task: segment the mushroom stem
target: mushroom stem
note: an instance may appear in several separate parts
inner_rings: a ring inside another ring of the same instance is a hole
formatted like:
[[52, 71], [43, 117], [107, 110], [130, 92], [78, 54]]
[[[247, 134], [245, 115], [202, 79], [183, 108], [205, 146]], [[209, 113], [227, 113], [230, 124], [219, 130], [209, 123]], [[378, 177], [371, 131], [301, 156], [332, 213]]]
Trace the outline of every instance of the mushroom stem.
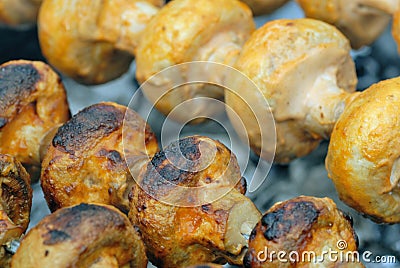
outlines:
[[398, 0], [364, 0], [359, 3], [365, 6], [372, 7], [376, 9], [378, 9], [388, 14], [394, 15], [399, 9], [400, 1]]
[[[119, 5], [112, 1], [96, 1], [88, 3], [75, 4], [75, 14], [86, 11], [86, 18], [82, 18], [85, 24], [81, 24], [79, 37], [82, 41], [87, 40], [95, 41], [100, 43], [104, 41], [114, 45], [115, 49], [125, 51], [132, 55], [134, 55], [139, 41], [144, 30], [151, 18], [160, 10], [155, 6], [148, 2], [143, 0], [136, 0], [128, 2], [123, 0]], [[90, 11], [86, 10], [90, 7]]]
[[[159, 8], [145, 1], [133, 1], [134, 8], [128, 10], [124, 7], [120, 7], [121, 11], [117, 14], [121, 14], [120, 18], [121, 25], [118, 25], [119, 30], [120, 34], [118, 39], [116, 40], [115, 47], [121, 50], [126, 51], [131, 54], [135, 55], [137, 46], [142, 34], [151, 18], [159, 11]], [[113, 16], [114, 19], [117, 16]]]
[[239, 56], [240, 52], [242, 48], [242, 45], [235, 42], [235, 37], [233, 32], [224, 32], [213, 37], [206, 45], [199, 49], [199, 58], [202, 60], [221, 63], [231, 66], [235, 64]]
[[307, 106], [308, 112], [305, 119], [305, 125], [306, 129], [312, 136], [321, 137], [328, 140], [332, 132], [335, 124], [345, 109], [359, 94], [359, 92], [351, 93], [339, 88], [338, 88], [333, 92], [323, 92], [323, 96], [315, 95], [318, 97], [313, 96], [308, 99]]

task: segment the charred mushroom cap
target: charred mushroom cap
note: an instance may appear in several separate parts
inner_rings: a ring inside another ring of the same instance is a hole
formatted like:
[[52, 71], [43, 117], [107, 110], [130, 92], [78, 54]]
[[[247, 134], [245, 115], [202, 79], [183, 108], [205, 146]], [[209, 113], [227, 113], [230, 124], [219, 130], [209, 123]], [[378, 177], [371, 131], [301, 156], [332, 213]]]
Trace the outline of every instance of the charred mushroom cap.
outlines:
[[303, 9], [307, 17], [321, 20], [336, 26], [340, 30], [350, 39], [353, 48], [358, 48], [370, 44], [377, 39], [389, 23], [391, 15], [397, 10], [399, 4], [398, 0], [355, 0], [351, 1], [339, 0], [297, 0]]
[[48, 131], [60, 124], [66, 122], [70, 117], [70, 113], [65, 90], [58, 75], [47, 65], [41, 62], [18, 60], [20, 61], [10, 61], [0, 66], [0, 153], [9, 154], [15, 156], [27, 169], [31, 174], [32, 180], [36, 179], [40, 166], [40, 161], [39, 150], [42, 139]]
[[[260, 133], [256, 132], [252, 126], [255, 119], [248, 115], [255, 111], [265, 111], [270, 108], [253, 102], [246, 105], [240, 100], [240, 96], [246, 96], [248, 100], [259, 98], [260, 92], [267, 99], [275, 119], [277, 140], [275, 161], [279, 163], [286, 163], [297, 157], [306, 155], [318, 146], [321, 139], [328, 138], [336, 121], [346, 105], [354, 96], [353, 92], [357, 81], [354, 63], [350, 55], [350, 46], [348, 41], [337, 29], [330, 25], [320, 21], [308, 19], [287, 20], [283, 19], [270, 22], [258, 29], [246, 43], [237, 62], [236, 67], [251, 79], [257, 85], [259, 90], [249, 89], [236, 85], [243, 90], [235, 95], [226, 89], [225, 100], [227, 105], [238, 114], [247, 130], [250, 144], [257, 153], [268, 148], [260, 148]], [[265, 154], [270, 155], [270, 151]]]
[[35, 24], [37, 20], [38, 11], [41, 4], [42, 0], [2, 0], [0, 3], [0, 23], [4, 23], [11, 26]]
[[[261, 215], [250, 199], [244, 196], [245, 190], [245, 180], [241, 177], [239, 168], [235, 157], [223, 144], [205, 137], [195, 136], [185, 138], [173, 143], [155, 155], [139, 177], [138, 186], [133, 188], [130, 198], [130, 208], [129, 217], [133, 224], [139, 226], [150, 260], [159, 267], [185, 267], [205, 262], [227, 263], [241, 265], [244, 253], [246, 252], [247, 240], [242, 235], [248, 235]], [[208, 157], [207, 144], [216, 146], [216, 153], [209, 164]], [[178, 185], [182, 187], [188, 187], [189, 191], [173, 188]], [[188, 160], [193, 161], [188, 164], [182, 164]], [[201, 203], [208, 199], [209, 203]], [[170, 201], [168, 205], [164, 200]]]
[[378, 222], [395, 223], [400, 223], [400, 145], [399, 141], [400, 129], [400, 118], [399, 114], [400, 104], [400, 78], [395, 78], [377, 83], [362, 93], [353, 101], [340, 118], [333, 131], [326, 160], [327, 173], [334, 183], [340, 197], [345, 203], [369, 217]]
[[159, 0], [120, 0], [116, 1], [86, 0], [77, 1], [69, 0], [45, 0], [40, 10], [38, 21], [38, 31], [41, 48], [44, 55], [50, 63], [63, 73], [80, 82], [87, 84], [97, 84], [109, 81], [118, 77], [127, 71], [135, 53], [138, 42], [149, 20], [159, 10], [154, 4], [161, 5], [163, 1]]
[[[136, 77], [140, 83], [148, 82], [142, 88], [145, 95], [162, 113], [167, 114], [180, 103], [198, 97], [208, 97], [218, 99], [223, 99], [223, 88], [204, 83], [193, 85], [187, 85], [170, 92], [175, 77], [161, 76], [151, 77], [157, 73], [169, 67], [182, 63], [196, 61], [209, 61], [226, 64], [230, 66], [234, 64], [240, 52], [243, 45], [255, 28], [255, 26], [250, 9], [244, 4], [236, 0], [205, 0], [200, 3], [196, 0], [174, 0], [169, 3], [156, 14], [147, 27], [146, 33], [142, 38], [138, 47], [136, 61], [137, 70]], [[188, 82], [191, 70], [183, 70], [179, 78], [184, 82]], [[196, 107], [201, 114], [207, 114], [209, 107], [205, 104], [204, 107]], [[161, 100], [159, 97], [168, 92]]]
[[243, 2], [247, 4], [251, 9], [254, 15], [260, 15], [272, 13], [274, 11], [288, 2], [288, 0], [240, 0]]
[[[302, 196], [283, 202], [277, 203], [263, 215], [261, 219], [251, 233], [249, 241], [249, 249], [245, 257], [244, 263], [244, 267], [309, 267], [313, 264], [313, 257], [316, 258], [318, 267], [343, 267], [339, 265], [350, 265], [347, 267], [364, 267], [360, 262], [349, 260], [349, 262], [340, 263], [340, 259], [335, 263], [327, 257], [323, 258], [323, 252], [329, 250], [344, 254], [344, 253], [356, 251], [358, 246], [357, 237], [352, 227], [352, 223], [351, 218], [338, 210], [334, 202], [328, 198], [319, 198]], [[276, 254], [279, 252], [286, 252], [286, 257], [280, 257], [288, 261], [279, 261]], [[289, 261], [289, 253], [295, 252], [299, 255], [291, 255], [294, 260], [298, 257], [298, 261], [293, 262]], [[271, 257], [271, 252], [275, 252], [275, 256]]]
[[32, 201], [32, 190], [30, 186], [30, 178], [24, 167], [12, 156], [0, 154], [0, 178], [1, 182], [0, 195], [1, 199], [0, 204], [0, 267], [9, 267], [9, 263], [11, 259], [11, 255], [5, 249], [11, 242], [11, 241], [19, 239], [26, 230], [28, 226], [30, 218], [30, 213]]
[[147, 260], [143, 243], [139, 235], [129, 221], [127, 217], [115, 208], [111, 206], [96, 204], [81, 204], [76, 206], [61, 209], [54, 213], [45, 217], [37, 226], [30, 230], [21, 242], [21, 244], [12, 260], [12, 267], [18, 268], [21, 267], [134, 267], [143, 268], [147, 267]]
[[[130, 166], [150, 157], [158, 150], [156, 137], [144, 120], [132, 110], [114, 103], [101, 103], [93, 105], [82, 110], [69, 121], [59, 128], [43, 160], [42, 167], [41, 185], [50, 210], [54, 211], [62, 207], [87, 202], [94, 202], [115, 205], [126, 213], [129, 208], [127, 196], [134, 181], [129, 171], [124, 154], [129, 154], [133, 159]], [[126, 133], [123, 140], [123, 123]]]

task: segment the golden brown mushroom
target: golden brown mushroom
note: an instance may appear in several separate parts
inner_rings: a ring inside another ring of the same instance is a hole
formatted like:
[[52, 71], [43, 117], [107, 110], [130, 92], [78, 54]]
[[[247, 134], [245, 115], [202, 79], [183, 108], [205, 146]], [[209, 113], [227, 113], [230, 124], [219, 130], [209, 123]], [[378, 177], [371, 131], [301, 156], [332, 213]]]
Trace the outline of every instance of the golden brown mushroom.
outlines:
[[32, 190], [30, 184], [30, 178], [24, 167], [12, 156], [0, 154], [0, 181], [1, 179], [0, 193], [0, 267], [9, 267], [10, 261], [12, 255], [6, 250], [10, 247], [13, 240], [18, 240], [26, 230], [28, 226], [30, 218], [30, 213], [32, 202]]
[[352, 222], [350, 218], [342, 213], [331, 199], [327, 198], [320, 198], [301, 196], [284, 202], [280, 202], [276, 204], [270, 209], [263, 216], [251, 233], [249, 241], [249, 249], [245, 257], [244, 264], [246, 268], [267, 267], [352, 267], [364, 267], [359, 261], [353, 253], [357, 251], [358, 243], [357, 237], [352, 227]]
[[399, 0], [354, 0], [350, 1], [340, 0], [297, 0], [303, 9], [307, 17], [321, 20], [334, 25], [346, 35], [351, 41], [352, 47], [357, 48], [370, 44], [377, 39], [389, 23], [391, 16], [397, 12], [399, 7]]
[[63, 73], [83, 83], [90, 84], [97, 84], [106, 82], [118, 77], [127, 71], [135, 53], [137, 45], [147, 23], [158, 10], [158, 6], [163, 4], [163, 0], [83, 0], [79, 1], [67, 0], [45, 0], [40, 10], [38, 21], [38, 31], [40, 43], [43, 54], [52, 65]]
[[[246, 43], [237, 62], [236, 67], [253, 81], [260, 89], [241, 86], [242, 80], [237, 81], [233, 78], [231, 82], [236, 87], [230, 87], [236, 94], [227, 90], [225, 99], [227, 106], [237, 113], [247, 130], [250, 144], [257, 153], [273, 154], [273, 147], [261, 146], [261, 137], [268, 144], [269, 133], [260, 133], [258, 123], [253, 115], [262, 112], [267, 113], [271, 107], [276, 124], [277, 144], [276, 148], [275, 161], [279, 163], [286, 163], [297, 157], [306, 155], [316, 148], [321, 140], [329, 137], [335, 123], [345, 107], [358, 93], [353, 94], [357, 81], [354, 63], [350, 55], [350, 46], [348, 41], [335, 27], [320, 21], [309, 19], [303, 19], [289, 20], [283, 19], [269, 22], [257, 30]], [[270, 107], [257, 103], [257, 100], [264, 97], [269, 103]], [[235, 127], [237, 125], [231, 110], [227, 110]], [[247, 100], [247, 105], [240, 98]]]
[[[144, 120], [132, 110], [114, 103], [101, 103], [93, 105], [82, 110], [69, 121], [59, 128], [57, 133], [54, 137], [42, 164], [41, 185], [50, 210], [54, 211], [62, 207], [78, 204], [82, 202], [94, 202], [115, 205], [126, 213], [129, 209], [128, 194], [134, 182], [123, 154], [129, 154], [132, 160], [129, 165], [138, 165], [152, 156], [159, 148], [154, 134]], [[124, 132], [124, 140], [122, 130], [124, 124]]]
[[58, 75], [47, 65], [41, 62], [20, 60], [18, 61], [10, 61], [0, 66], [0, 153], [13, 155], [26, 167], [34, 181], [38, 176], [41, 162], [39, 152], [41, 143], [46, 133], [69, 119], [70, 113], [65, 90]]
[[378, 222], [395, 223], [400, 223], [400, 118], [399, 114], [400, 106], [400, 78], [395, 78], [377, 83], [365, 91], [349, 105], [338, 121], [332, 134], [326, 161], [326, 165], [329, 176], [333, 181], [341, 199], [350, 206]]
[[37, 20], [38, 13], [42, 0], [0, 0], [0, 23], [4, 23], [11, 26], [15, 26], [28, 24], [35, 24]]
[[180, 139], [156, 154], [142, 171], [130, 197], [130, 208], [129, 217], [133, 224], [139, 227], [151, 262], [159, 267], [185, 267], [204, 262], [227, 263], [241, 265], [247, 245], [247, 239], [242, 235], [248, 235], [261, 215], [250, 199], [244, 196], [246, 189], [245, 180], [241, 176], [236, 157], [222, 144], [209, 138], [198, 136], [194, 136]]
[[288, 2], [288, 0], [240, 0], [245, 3], [251, 8], [254, 15], [259, 15], [268, 14], [274, 11]]
[[[218, 99], [223, 99], [223, 88], [204, 83], [200, 83], [182, 86], [175, 90], [170, 92], [176, 81], [189, 82], [193, 75], [209, 72], [209, 75], [217, 75], [206, 69], [188, 68], [184, 66], [174, 75], [168, 72], [164, 75], [152, 76], [168, 67], [187, 62], [196, 61], [210, 61], [225, 64], [232, 66], [236, 61], [243, 45], [255, 28], [255, 26], [250, 9], [244, 4], [236, 0], [205, 0], [200, 3], [196, 0], [175, 0], [169, 3], [156, 14], [147, 27], [146, 33], [142, 38], [137, 50], [136, 61], [137, 70], [136, 77], [141, 84], [147, 81], [142, 88], [145, 95], [155, 106], [159, 110], [166, 115], [179, 104], [184, 101], [199, 97], [208, 97]], [[205, 105], [196, 105], [192, 110], [183, 112], [180, 118], [173, 118], [184, 122], [193, 118], [192, 114], [208, 114], [210, 108], [207, 102]]]
[[105, 205], [93, 204], [81, 204], [76, 206], [61, 209], [54, 213], [45, 217], [38, 225], [29, 231], [22, 241], [15, 255], [13, 256], [11, 264], [13, 268], [56, 267], [64, 268], [71, 267], [128, 267], [147, 268], [147, 260], [143, 243], [139, 235], [129, 221], [127, 217], [114, 207]]

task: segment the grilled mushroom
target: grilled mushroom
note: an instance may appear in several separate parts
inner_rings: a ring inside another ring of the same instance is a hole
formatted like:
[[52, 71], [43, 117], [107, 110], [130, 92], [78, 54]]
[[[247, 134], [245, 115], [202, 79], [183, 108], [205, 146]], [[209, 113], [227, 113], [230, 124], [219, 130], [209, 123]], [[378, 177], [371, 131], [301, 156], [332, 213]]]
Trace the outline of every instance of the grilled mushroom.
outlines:
[[241, 265], [247, 245], [247, 240], [244, 236], [248, 235], [261, 215], [252, 202], [244, 194], [246, 190], [245, 181], [241, 176], [237, 161], [234, 155], [222, 144], [209, 138], [198, 136], [192, 136], [176, 141], [155, 155], [139, 176], [138, 184], [131, 191], [129, 217], [132, 223], [139, 227], [151, 262], [159, 267], [184, 267], [204, 262], [227, 263]]
[[259, 15], [268, 14], [274, 11], [288, 2], [288, 0], [240, 0], [245, 3], [251, 8], [254, 15]]
[[147, 259], [145, 253], [144, 246], [139, 235], [129, 221], [127, 217], [114, 207], [105, 205], [93, 204], [82, 204], [75, 206], [61, 209], [54, 213], [45, 217], [37, 226], [30, 230], [21, 242], [20, 246], [12, 259], [12, 267], [19, 268], [48, 267], [133, 267], [143, 268], [147, 267]]
[[[145, 161], [157, 151], [158, 145], [154, 134], [142, 118], [133, 111], [115, 103], [101, 103], [93, 105], [82, 110], [69, 121], [59, 128], [44, 158], [42, 165], [41, 185], [50, 210], [54, 211], [65, 206], [69, 206], [83, 202], [94, 202], [115, 205], [126, 213], [129, 207], [127, 196], [134, 181], [129, 170], [123, 154], [128, 154], [129, 166], [138, 165]], [[123, 138], [123, 124], [125, 133]]]
[[4, 23], [11, 26], [25, 25], [34, 24], [36, 23], [38, 13], [42, 0], [2, 0], [0, 3], [0, 23]]
[[378, 222], [395, 223], [400, 223], [400, 143], [399, 139], [400, 131], [400, 118], [399, 114], [400, 104], [400, 77], [380, 82], [363, 91], [348, 107], [338, 121], [331, 136], [326, 163], [328, 174], [334, 183], [341, 199], [350, 206]]
[[352, 227], [352, 222], [350, 218], [338, 210], [334, 202], [328, 198], [320, 198], [301, 196], [284, 202], [280, 202], [276, 204], [270, 209], [263, 216], [251, 233], [249, 241], [249, 249], [244, 262], [245, 267], [315, 267], [336, 267], [364, 267], [352, 253], [356, 251], [358, 246], [358, 242], [357, 237]]
[[[206, 97], [218, 99], [223, 99], [223, 88], [204, 83], [197, 83], [174, 88], [176, 81], [181, 81], [183, 85], [195, 75], [202, 73], [216, 76], [210, 70], [204, 69], [188, 68], [184, 67], [172, 74], [152, 76], [168, 67], [187, 62], [196, 61], [208, 61], [226, 64], [231, 66], [235, 63], [243, 45], [255, 28], [255, 26], [250, 9], [244, 4], [236, 0], [203, 0], [200, 5], [197, 0], [175, 0], [169, 3], [156, 14], [147, 27], [146, 33], [142, 38], [137, 50], [136, 62], [137, 70], [136, 77], [141, 84], [147, 81], [142, 87], [144, 94], [155, 106], [159, 110], [166, 115], [170, 113], [173, 108], [185, 101], [200, 97]], [[210, 109], [209, 102], [202, 105], [197, 104], [192, 110], [186, 111], [173, 118], [183, 122], [193, 119], [193, 115], [207, 115]]]
[[32, 190], [30, 186], [30, 178], [24, 167], [13, 156], [0, 154], [0, 178], [1, 182], [0, 193], [0, 264], [1, 267], [9, 267], [10, 261], [12, 256], [7, 250], [11, 245], [14, 240], [18, 240], [26, 230], [28, 226], [30, 218], [30, 213], [32, 201]]
[[30, 174], [33, 181], [38, 177], [40, 166], [40, 158], [39, 151], [42, 140], [46, 133], [69, 119], [70, 115], [65, 90], [58, 75], [47, 65], [41, 62], [20, 60], [18, 61], [10, 61], [0, 66], [0, 153], [13, 155], [25, 166]]
[[79, 1], [69, 0], [45, 0], [40, 10], [38, 21], [38, 31], [40, 43], [43, 54], [52, 65], [63, 73], [83, 83], [90, 84], [97, 84], [106, 82], [118, 77], [127, 71], [135, 53], [138, 42], [144, 31], [146, 25], [162, 4], [164, 0], [83, 0]]
[[384, 30], [388, 24], [392, 15], [398, 11], [399, 7], [399, 0], [355, 0], [351, 1], [339, 0], [297, 0], [303, 9], [307, 17], [321, 20], [334, 25], [346, 35], [351, 41], [352, 47], [356, 48], [360, 48], [361, 46], [368, 45], [375, 41]]
[[[357, 80], [354, 63], [350, 55], [350, 46], [348, 41], [335, 27], [320, 21], [309, 19], [290, 20], [282, 19], [269, 22], [257, 30], [246, 43], [237, 62], [236, 67], [255, 82], [259, 89], [242, 86], [243, 80], [236, 81], [233, 76], [231, 83], [236, 85], [232, 88], [236, 94], [226, 90], [225, 102], [232, 110], [227, 110], [234, 126], [238, 125], [232, 114], [233, 110], [237, 113], [247, 130], [250, 144], [258, 154], [263, 150], [265, 155], [271, 155], [271, 147], [261, 146], [261, 138], [268, 139], [270, 135], [266, 128], [267, 133], [260, 133], [257, 119], [253, 115], [262, 112], [267, 113], [271, 107], [275, 120], [277, 141], [275, 161], [279, 163], [286, 163], [297, 157], [306, 155], [316, 148], [323, 138], [329, 138], [334, 125], [346, 106], [359, 93], [354, 93]], [[263, 102], [256, 102], [263, 97], [268, 100], [270, 107], [265, 106]], [[245, 99], [249, 103], [244, 103], [241, 98]], [[264, 140], [264, 144], [268, 144], [268, 140]]]

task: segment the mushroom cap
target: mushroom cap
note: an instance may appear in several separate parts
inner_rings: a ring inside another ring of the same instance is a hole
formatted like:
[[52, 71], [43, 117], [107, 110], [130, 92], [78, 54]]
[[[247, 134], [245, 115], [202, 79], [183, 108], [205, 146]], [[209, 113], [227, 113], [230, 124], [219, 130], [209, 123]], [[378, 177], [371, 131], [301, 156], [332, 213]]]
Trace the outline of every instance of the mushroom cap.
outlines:
[[21, 242], [20, 246], [12, 259], [12, 267], [104, 267], [134, 267], [143, 268], [147, 267], [147, 260], [143, 243], [139, 235], [129, 221], [128, 218], [114, 207], [105, 205], [95, 204], [86, 204], [84, 203], [76, 206], [64, 208], [43, 218], [38, 225], [31, 229]]
[[[241, 234], [248, 234], [260, 217], [259, 212], [250, 199], [244, 196], [246, 189], [245, 180], [241, 176], [236, 157], [222, 144], [209, 138], [200, 136], [193, 136], [184, 138], [171, 144], [162, 151], [158, 152], [141, 172], [137, 186], [133, 187], [130, 199], [130, 208], [129, 217], [133, 224], [139, 227], [151, 262], [159, 267], [185, 267], [196, 264], [209, 262], [224, 263], [228, 261], [232, 264], [241, 265], [244, 254], [246, 250], [247, 241]], [[215, 155], [209, 152], [210, 146], [215, 146]]]
[[[156, 137], [144, 120], [132, 110], [114, 103], [102, 103], [93, 105], [82, 110], [69, 121], [59, 128], [51, 143], [43, 160], [42, 166], [41, 185], [50, 210], [54, 211], [62, 207], [78, 204], [82, 202], [93, 202], [114, 205], [126, 213], [129, 209], [128, 194], [134, 181], [130, 173], [125, 159], [131, 158], [133, 162], [128, 164], [133, 164], [146, 160], [154, 154], [158, 149]], [[124, 133], [122, 130], [124, 124]]]
[[243, 2], [247, 4], [251, 9], [254, 15], [260, 15], [272, 13], [274, 11], [288, 2], [290, 0], [240, 0]]
[[[353, 48], [359, 48], [365, 45], [368, 45], [375, 41], [388, 25], [391, 15], [369, 3], [375, 1], [361, 0], [355, 0], [351, 1], [341, 0], [296, 0], [301, 6], [307, 17], [321, 20], [336, 26], [340, 30], [348, 37]], [[375, 2], [383, 1], [381, 0], [376, 0]]]
[[39, 152], [41, 141], [48, 131], [60, 124], [66, 122], [70, 117], [70, 113], [65, 90], [60, 78], [49, 66], [42, 62], [19, 60], [5, 63], [0, 66], [0, 153], [13, 155], [26, 167], [31, 174], [33, 181], [36, 177], [40, 164], [40, 157]]
[[[260, 147], [260, 133], [255, 132], [252, 124], [255, 119], [248, 115], [264, 111], [269, 108], [254, 101], [245, 105], [237, 97], [243, 95], [249, 100], [259, 98], [260, 92], [268, 102], [275, 119], [277, 138], [275, 161], [279, 163], [286, 163], [293, 159], [307, 154], [317, 147], [321, 139], [328, 137], [337, 117], [345, 105], [342, 96], [354, 91], [357, 80], [354, 63], [350, 55], [350, 46], [348, 41], [335, 27], [320, 21], [309, 19], [300, 19], [290, 20], [282, 19], [269, 22], [257, 30], [246, 43], [238, 60], [235, 67], [249, 77], [256, 85], [258, 89], [242, 87], [238, 84], [237, 88], [242, 88], [242, 92], [237, 92], [238, 96], [234, 95], [226, 91], [225, 101], [241, 118], [247, 130], [250, 144], [257, 154], [266, 149], [266, 155], [270, 154], [271, 148]], [[320, 132], [313, 131], [314, 128], [322, 128]], [[334, 96], [337, 100], [333, 102], [331, 97], [326, 96]]]
[[82, 83], [89, 84], [97, 84], [104, 83], [118, 77], [127, 71], [133, 58], [137, 43], [149, 19], [157, 12], [157, 8], [150, 3], [161, 4], [160, 0], [147, 1], [135, 0], [119, 0], [115, 1], [85, 0], [80, 1], [68, 0], [45, 0], [41, 7], [38, 20], [38, 32], [41, 49], [43, 54], [50, 63], [63, 73]]
[[14, 240], [18, 240], [27, 229], [30, 219], [30, 213], [32, 202], [32, 190], [30, 184], [30, 179], [29, 175], [19, 161], [9, 155], [0, 154], [0, 235], [0, 263], [1, 267], [9, 267], [9, 263], [11, 259], [11, 255], [7, 252], [6, 252], [4, 247]]
[[[200, 3], [195, 0], [175, 0], [170, 2], [157, 13], [150, 22], [147, 27], [146, 33], [142, 38], [137, 50], [136, 65], [137, 70], [136, 77], [141, 84], [147, 81], [154, 86], [150, 89], [142, 88], [145, 95], [162, 113], [167, 114], [176, 106], [186, 100], [203, 96], [219, 99], [223, 99], [223, 88], [203, 84], [184, 88], [170, 93], [161, 100], [157, 102], [160, 92], [166, 84], [169, 91], [168, 86], [175, 77], [156, 76], [148, 80], [153, 75], [169, 67], [182, 63], [194, 61], [211, 61], [230, 65], [234, 63], [243, 45], [255, 28], [255, 26], [250, 9], [240, 1], [234, 0], [205, 0]], [[181, 77], [185, 82], [189, 75], [190, 70], [182, 71]], [[205, 106], [201, 108], [206, 114], [209, 108]]]
[[396, 78], [377, 83], [360, 94], [343, 113], [333, 131], [326, 160], [326, 166], [329, 176], [333, 181], [341, 199], [350, 206], [378, 222], [395, 223], [400, 223], [400, 143], [399, 139], [400, 131], [400, 118], [399, 114], [400, 106], [400, 78]]
[[4, 23], [11, 26], [28, 25], [32, 24], [36, 24], [38, 12], [41, 4], [43, 0], [2, 0], [0, 3], [0, 23]]
[[[249, 240], [249, 249], [245, 257], [244, 266], [248, 268], [275, 267], [281, 267], [283, 263], [276, 258], [278, 252], [285, 252], [285, 256], [281, 257], [290, 265], [282, 267], [309, 267], [316, 263], [308, 259], [312, 255], [304, 253], [311, 253], [317, 258], [319, 267], [338, 267], [342, 265], [350, 267], [365, 267], [360, 263], [354, 262], [344, 263], [340, 263], [340, 259], [334, 264], [332, 258], [324, 257], [325, 251], [330, 250], [337, 253], [337, 257], [348, 252], [356, 251], [358, 246], [358, 239], [352, 227], [352, 221], [350, 217], [344, 214], [337, 208], [335, 203], [330, 198], [319, 198], [313, 197], [301, 196], [283, 202], [279, 202], [272, 206], [263, 216], [251, 233]], [[299, 261], [295, 263], [289, 261], [291, 256], [294, 259], [299, 258]], [[275, 252], [275, 257], [271, 257], [272, 252]], [[291, 253], [296, 252], [298, 256]]]

